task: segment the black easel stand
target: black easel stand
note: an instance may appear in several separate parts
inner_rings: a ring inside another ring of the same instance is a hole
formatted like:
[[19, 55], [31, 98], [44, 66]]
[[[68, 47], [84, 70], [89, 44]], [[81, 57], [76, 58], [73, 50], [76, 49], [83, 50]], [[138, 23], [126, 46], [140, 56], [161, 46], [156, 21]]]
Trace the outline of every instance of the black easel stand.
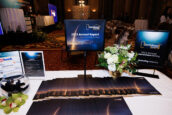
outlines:
[[86, 81], [86, 59], [87, 53], [88, 52], [84, 51], [84, 78]]
[[87, 77], [88, 78], [91, 78], [93, 76], [89, 74], [88, 76], [86, 73], [86, 66], [87, 60], [86, 59], [87, 55], [87, 51], [84, 51], [84, 75], [78, 75], [78, 78], [84, 78], [85, 81]]
[[146, 77], [156, 78], [159, 79], [159, 76], [157, 75], [155, 75], [155, 68], [153, 74], [143, 73], [136, 71], [138, 72], [133, 73], [134, 75], [138, 75]]

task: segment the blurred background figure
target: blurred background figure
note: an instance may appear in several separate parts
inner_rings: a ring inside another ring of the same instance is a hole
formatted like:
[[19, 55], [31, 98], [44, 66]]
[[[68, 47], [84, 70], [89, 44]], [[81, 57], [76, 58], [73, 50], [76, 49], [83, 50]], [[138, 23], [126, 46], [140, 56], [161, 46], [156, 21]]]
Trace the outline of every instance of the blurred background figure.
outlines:
[[129, 31], [125, 31], [127, 30], [124, 31], [119, 35], [118, 40], [118, 44], [121, 45], [127, 45], [128, 43]]
[[163, 13], [160, 18], [160, 23], [165, 23], [172, 24], [172, 7], [166, 7]]

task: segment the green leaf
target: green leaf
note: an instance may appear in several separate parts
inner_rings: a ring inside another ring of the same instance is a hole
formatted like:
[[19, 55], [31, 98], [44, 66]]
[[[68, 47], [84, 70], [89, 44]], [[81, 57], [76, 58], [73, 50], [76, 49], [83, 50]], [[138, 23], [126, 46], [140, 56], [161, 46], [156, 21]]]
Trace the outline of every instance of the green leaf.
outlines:
[[25, 94], [21, 93], [18, 93], [18, 96], [20, 97]]
[[118, 56], [118, 61], [121, 63], [124, 57], [121, 55]]
[[130, 70], [129, 68], [129, 72], [132, 72], [131, 68]]
[[99, 58], [98, 61], [99, 63], [103, 63], [107, 61], [103, 58]]
[[0, 109], [4, 109], [5, 107], [6, 106], [0, 105]]
[[6, 107], [3, 109], [6, 114], [8, 114], [13, 110], [9, 107]]
[[136, 71], [135, 67], [134, 69], [133, 67], [132, 73], [135, 73]]
[[0, 101], [1, 101], [7, 97], [2, 96], [1, 98], [0, 96]]
[[106, 53], [107, 52], [111, 52], [110, 51], [112, 47], [113, 46], [109, 46], [105, 48]]
[[7, 104], [8, 105], [12, 103], [13, 101], [14, 100], [10, 97], [9, 97], [6, 102]]
[[15, 104], [20, 105], [21, 101], [18, 99], [14, 100], [14, 103], [17, 103]]
[[24, 104], [25, 104], [25, 100], [22, 100], [20, 104], [18, 105], [21, 106]]
[[20, 107], [15, 107], [14, 109], [13, 107], [13, 112], [18, 112], [19, 108]]
[[123, 72], [122, 68], [119, 68], [119, 72], [122, 73]]
[[27, 100], [28, 99], [28, 95], [23, 94], [21, 97], [23, 98], [21, 99]]
[[18, 92], [17, 94], [12, 94], [12, 99], [17, 99], [19, 96]]
[[100, 66], [103, 67], [108, 68], [108, 64], [106, 63], [101, 63]]

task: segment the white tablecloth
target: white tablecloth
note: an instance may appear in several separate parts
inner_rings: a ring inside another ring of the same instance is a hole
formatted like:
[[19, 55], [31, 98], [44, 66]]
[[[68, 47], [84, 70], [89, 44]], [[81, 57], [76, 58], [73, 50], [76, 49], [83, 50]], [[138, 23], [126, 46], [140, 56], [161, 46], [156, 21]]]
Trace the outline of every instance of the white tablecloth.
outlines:
[[[170, 79], [165, 75], [158, 71], [155, 71], [155, 74], [159, 75], [160, 79], [151, 78], [145, 77], [162, 95], [156, 95], [144, 96], [124, 97], [125, 100], [133, 115], [172, 115], [172, 108], [171, 110], [172, 104], [172, 80]], [[35, 80], [31, 79], [30, 82], [30, 88], [27, 93], [29, 96], [29, 98], [24, 105], [20, 108], [19, 112], [15, 113], [10, 113], [9, 115], [26, 115], [32, 103], [32, 100], [38, 89], [42, 81], [43, 80]], [[46, 71], [46, 75], [45, 80], [57, 78], [62, 78], [75, 77], [79, 74], [83, 74], [85, 72], [81, 71]], [[109, 75], [108, 71], [104, 70], [89, 70], [88, 69], [87, 74], [92, 74], [93, 77], [104, 77], [109, 76]], [[139, 70], [148, 73], [153, 73], [153, 70]], [[0, 115], [4, 115], [4, 114], [2, 110], [0, 110]], [[128, 75], [124, 73], [123, 76], [128, 76]], [[133, 76], [136, 77], [142, 77], [140, 76]]]
[[52, 16], [37, 16], [36, 19], [36, 25], [39, 26], [44, 27], [42, 26], [47, 26], [55, 24], [54, 19], [54, 17]]
[[23, 9], [11, 8], [0, 8], [0, 19], [2, 23], [2, 26], [5, 32], [8, 33], [8, 31], [14, 31], [14, 32], [18, 31], [22, 31], [22, 32], [26, 31], [26, 24], [25, 22]]

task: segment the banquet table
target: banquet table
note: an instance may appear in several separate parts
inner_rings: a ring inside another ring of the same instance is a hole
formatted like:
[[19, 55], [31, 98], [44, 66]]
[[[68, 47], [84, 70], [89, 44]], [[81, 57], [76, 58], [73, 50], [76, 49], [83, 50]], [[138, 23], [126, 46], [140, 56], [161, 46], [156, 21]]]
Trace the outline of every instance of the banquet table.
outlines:
[[[123, 97], [127, 104], [129, 108], [133, 115], [153, 115], [151, 114], [158, 115], [171, 115], [172, 113], [172, 108], [171, 110], [172, 104], [172, 80], [162, 73], [156, 70], [155, 69], [155, 74], [158, 75], [159, 75], [159, 79], [146, 77], [144, 78], [162, 94], [160, 95], [145, 95], [129, 96], [125, 96]], [[43, 79], [38, 78], [30, 78], [30, 86], [26, 93], [29, 97], [25, 104], [22, 106], [21, 107], [19, 111], [15, 113], [13, 112], [12, 112], [8, 115], [26, 115], [33, 102], [34, 95], [35, 95], [42, 81], [51, 80], [57, 78], [70, 78], [77, 77], [78, 74], [82, 74], [85, 73], [81, 70], [74, 70], [72, 71], [47, 71], [45, 72], [45, 76]], [[106, 70], [87, 70], [87, 74], [92, 74], [92, 77], [108, 77], [109, 75], [108, 71]], [[153, 73], [154, 70], [150, 69], [142, 69], [138, 71], [140, 72]], [[142, 77], [144, 76], [132, 75], [128, 75], [127, 73], [123, 73], [122, 76], [133, 77]], [[0, 111], [0, 115], [5, 115], [3, 111], [1, 109]]]
[[13, 32], [20, 31], [25, 32], [26, 30], [26, 25], [24, 17], [24, 13], [23, 9], [13, 8], [0, 8], [0, 19], [2, 23], [4, 31], [4, 32], [8, 33], [10, 31], [15, 31]]
[[36, 22], [37, 26], [38, 26], [42, 27], [51, 25], [55, 24], [54, 19], [54, 17], [52, 16], [37, 16], [36, 18]]

